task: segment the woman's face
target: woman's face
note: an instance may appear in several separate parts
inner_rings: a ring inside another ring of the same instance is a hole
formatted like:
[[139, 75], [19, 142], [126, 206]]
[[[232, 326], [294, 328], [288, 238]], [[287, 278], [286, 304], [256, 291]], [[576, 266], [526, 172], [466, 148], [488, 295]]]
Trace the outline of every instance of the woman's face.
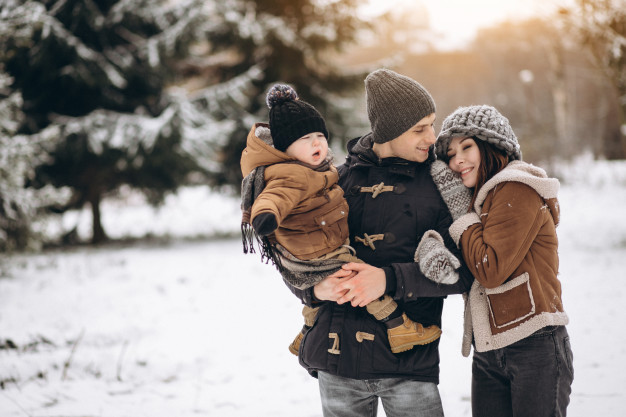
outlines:
[[469, 188], [473, 188], [477, 184], [478, 172], [481, 161], [480, 152], [475, 140], [470, 137], [457, 137], [452, 139], [447, 151], [447, 156], [449, 159], [449, 167], [455, 172], [460, 174], [464, 185]]

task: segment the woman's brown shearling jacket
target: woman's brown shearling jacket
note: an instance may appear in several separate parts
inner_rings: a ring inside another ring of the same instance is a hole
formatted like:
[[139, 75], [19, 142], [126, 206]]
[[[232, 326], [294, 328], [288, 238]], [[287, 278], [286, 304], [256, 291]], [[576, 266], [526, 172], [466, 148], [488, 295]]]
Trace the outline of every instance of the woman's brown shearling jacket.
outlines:
[[522, 339], [546, 326], [568, 324], [568, 319], [561, 302], [561, 284], [557, 277], [559, 264], [556, 229], [560, 213], [557, 197], [559, 183], [557, 179], [548, 178], [542, 169], [521, 161], [514, 161], [491, 179], [480, 189], [474, 207], [475, 212], [464, 215], [451, 225], [450, 234], [460, 247], [468, 267], [475, 277], [466, 306], [466, 328], [463, 353], [469, 355], [472, 332], [476, 350], [481, 352], [502, 348]]

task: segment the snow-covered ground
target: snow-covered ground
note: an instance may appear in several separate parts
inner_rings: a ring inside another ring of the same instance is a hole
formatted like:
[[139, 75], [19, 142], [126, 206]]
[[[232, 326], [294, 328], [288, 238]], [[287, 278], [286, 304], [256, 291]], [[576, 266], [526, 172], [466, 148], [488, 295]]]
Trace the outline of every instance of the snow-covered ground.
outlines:
[[[197, 416], [321, 416], [317, 381], [306, 374], [286, 348], [301, 326], [300, 306], [271, 266], [261, 264], [257, 255], [243, 255], [239, 238], [233, 238], [85, 248], [15, 256], [6, 276], [0, 278], [0, 417], [26, 416], [177, 417]], [[626, 163], [582, 161], [561, 171], [565, 177], [560, 195], [562, 214], [559, 235], [564, 304], [572, 322], [568, 325], [574, 353], [575, 377], [569, 415], [574, 417], [623, 415], [626, 404], [626, 367], [625, 295], [626, 243]], [[238, 233], [239, 202], [201, 188], [187, 189], [169, 199], [158, 212], [148, 208], [137, 197], [105, 204], [103, 224], [112, 237], [139, 236], [148, 232], [175, 237]], [[442, 368], [440, 388], [446, 416], [470, 416], [470, 359], [460, 356], [462, 303], [460, 295], [446, 300], [441, 351]], [[89, 223], [87, 213], [73, 213], [51, 228], [79, 224], [79, 233], [88, 233]]]

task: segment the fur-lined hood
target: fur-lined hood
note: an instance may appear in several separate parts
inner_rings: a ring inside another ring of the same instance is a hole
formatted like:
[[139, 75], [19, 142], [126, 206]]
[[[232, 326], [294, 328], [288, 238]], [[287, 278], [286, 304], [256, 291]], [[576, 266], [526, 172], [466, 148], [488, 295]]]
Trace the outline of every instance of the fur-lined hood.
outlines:
[[262, 166], [268, 166], [284, 162], [293, 162], [297, 159], [288, 156], [287, 154], [274, 148], [269, 127], [267, 123], [255, 123], [251, 129], [247, 138], [246, 147], [242, 153], [241, 160], [241, 168], [244, 179], [253, 169]]

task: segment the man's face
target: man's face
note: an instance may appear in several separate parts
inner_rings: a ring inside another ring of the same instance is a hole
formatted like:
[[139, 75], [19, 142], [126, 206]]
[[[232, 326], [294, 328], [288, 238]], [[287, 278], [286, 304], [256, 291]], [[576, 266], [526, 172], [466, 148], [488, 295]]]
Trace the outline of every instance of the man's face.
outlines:
[[396, 138], [386, 143], [385, 150], [379, 157], [398, 157], [409, 161], [418, 162], [425, 162], [428, 158], [429, 152], [429, 148], [436, 142], [436, 138], [434, 130], [434, 123], [436, 119], [435, 112], [422, 119], [416, 124], [408, 130]]

